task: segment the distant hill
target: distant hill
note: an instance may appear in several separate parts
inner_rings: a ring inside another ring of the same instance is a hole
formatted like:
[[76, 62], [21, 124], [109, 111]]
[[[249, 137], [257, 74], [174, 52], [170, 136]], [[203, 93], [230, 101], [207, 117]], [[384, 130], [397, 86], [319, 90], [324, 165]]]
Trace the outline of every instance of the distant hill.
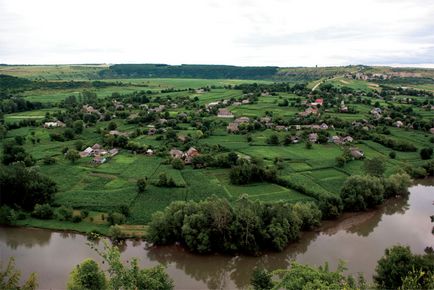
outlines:
[[98, 73], [102, 78], [113, 77], [123, 77], [121, 78], [130, 77], [163, 78], [192, 78], [215, 79], [272, 79], [276, 74], [278, 70], [278, 67], [244, 67], [224, 65], [189, 65], [185, 64], [181, 65], [149, 64], [118, 64], [110, 66], [107, 70], [102, 70]]

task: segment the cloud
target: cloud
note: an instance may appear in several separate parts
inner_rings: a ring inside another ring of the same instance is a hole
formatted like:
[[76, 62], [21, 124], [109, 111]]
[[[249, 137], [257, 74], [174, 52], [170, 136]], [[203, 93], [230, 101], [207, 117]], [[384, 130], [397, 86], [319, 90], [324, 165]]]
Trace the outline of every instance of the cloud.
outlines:
[[367, 0], [363, 1], [331, 0], [326, 1], [316, 0], [271, 0], [267, 1], [253, 0], [220, 1], [212, 0], [146, 0], [125, 0], [121, 2], [113, 0], [73, 1], [43, 0], [0, 0], [0, 63], [97, 63], [146, 62], [175, 64], [184, 63], [202, 63], [250, 65], [306, 66], [321, 65], [372, 64], [429, 64], [434, 62], [430, 57], [434, 43], [434, 2], [426, 0]]

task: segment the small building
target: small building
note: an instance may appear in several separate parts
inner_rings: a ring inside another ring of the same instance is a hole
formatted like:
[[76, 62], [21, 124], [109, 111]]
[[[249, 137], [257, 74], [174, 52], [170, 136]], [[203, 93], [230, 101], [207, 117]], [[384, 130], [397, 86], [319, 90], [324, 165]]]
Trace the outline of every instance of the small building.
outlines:
[[434, 134], [434, 128], [431, 128], [430, 131], [431, 134]]
[[111, 130], [110, 132], [109, 130], [109, 135], [116, 136], [121, 136], [128, 137], [129, 135], [130, 134], [126, 132], [122, 132], [115, 130]]
[[222, 118], [232, 118], [235, 116], [226, 108], [221, 108], [218, 110], [217, 117]]
[[108, 151], [108, 153], [110, 156], [111, 157], [112, 157], [118, 154], [119, 152], [119, 150], [115, 148], [111, 149]]
[[320, 129], [323, 130], [327, 130], [329, 127], [326, 123], [322, 123], [320, 126]]
[[104, 157], [98, 156], [95, 156], [92, 161], [93, 163], [98, 165], [101, 164], [105, 163], [108, 160]]
[[316, 143], [318, 139], [318, 134], [316, 133], [310, 133], [308, 136], [308, 138], [309, 142], [314, 143]]
[[57, 121], [51, 122], [45, 122], [43, 126], [45, 128], [50, 128], [63, 127], [67, 126], [64, 123], [58, 120]]
[[357, 148], [351, 148], [350, 151], [351, 156], [355, 159], [363, 159], [364, 157], [364, 152], [361, 150]]
[[265, 117], [261, 117], [260, 120], [261, 123], [267, 123], [271, 122], [272, 118], [267, 116]]
[[242, 99], [242, 104], [248, 104], [251, 102], [247, 99], [243, 100]]
[[280, 131], [287, 131], [287, 127], [285, 126], [280, 125], [276, 125], [275, 128], [275, 130]]
[[148, 131], [148, 135], [155, 135], [157, 130], [155, 129], [157, 128], [151, 127], [153, 128], [149, 128]]
[[95, 144], [91, 147], [93, 150], [99, 150], [103, 147], [99, 144], [97, 143]]
[[232, 122], [233, 123], [229, 123], [227, 127], [227, 131], [230, 133], [235, 133], [239, 132], [239, 130], [238, 123]]
[[235, 118], [234, 122], [239, 124], [248, 123], [250, 122], [250, 118], [246, 117], [240, 117], [236, 119]]
[[190, 164], [191, 163], [193, 158], [199, 155], [199, 151], [193, 147], [191, 147], [183, 154], [184, 160], [184, 161], [186, 164]]
[[91, 147], [87, 147], [86, 149], [80, 152], [79, 153], [80, 157], [82, 158], [90, 156], [93, 152], [93, 149]]
[[351, 136], [347, 136], [343, 138], [342, 137], [342, 142], [345, 143], [349, 143], [353, 142], [353, 138]]
[[155, 152], [151, 149], [147, 149], [146, 154], [150, 156], [152, 156], [154, 153]]
[[403, 127], [404, 125], [405, 124], [401, 121], [397, 121], [395, 124], [396, 127], [399, 128]]
[[183, 155], [183, 152], [182, 151], [175, 148], [171, 149], [169, 153], [171, 157], [172, 158], [181, 159]]

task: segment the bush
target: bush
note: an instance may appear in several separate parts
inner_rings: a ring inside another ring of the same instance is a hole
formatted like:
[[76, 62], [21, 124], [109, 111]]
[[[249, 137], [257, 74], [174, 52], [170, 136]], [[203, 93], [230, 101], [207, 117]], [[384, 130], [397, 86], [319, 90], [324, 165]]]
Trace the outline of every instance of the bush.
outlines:
[[33, 211], [31, 215], [36, 218], [41, 219], [50, 219], [53, 217], [53, 213], [54, 213], [53, 209], [49, 204], [45, 204], [39, 205], [41, 204], [36, 204]]
[[122, 232], [121, 228], [117, 225], [111, 225], [109, 229], [108, 234], [114, 242], [115, 241], [119, 241], [125, 238], [124, 234]]
[[137, 189], [138, 193], [142, 193], [146, 190], [147, 184], [147, 178], [140, 178], [139, 180], [138, 178], [136, 185], [137, 183]]
[[46, 156], [43, 160], [43, 163], [46, 165], [51, 165], [56, 163], [56, 159], [50, 156]]
[[122, 213], [114, 212], [115, 213], [110, 213], [107, 218], [107, 222], [111, 225], [115, 225], [124, 224], [126, 221], [126, 217]]
[[72, 217], [72, 222], [75, 223], [80, 223], [82, 220], [81, 216], [78, 216], [76, 215]]
[[386, 198], [406, 193], [408, 192], [408, 188], [411, 184], [411, 179], [409, 175], [405, 173], [397, 173], [384, 180], [384, 183], [385, 191], [384, 195]]
[[175, 169], [181, 170], [184, 169], [184, 163], [181, 159], [177, 158], [174, 158], [171, 162], [172, 167]]
[[17, 217], [13, 209], [5, 205], [4, 205], [0, 207], [0, 225], [11, 225], [16, 221]]
[[73, 215], [73, 209], [69, 207], [63, 206], [62, 206], [57, 209], [56, 214], [57, 219], [61, 221], [67, 221], [72, 219]]
[[87, 218], [89, 215], [89, 211], [87, 210], [81, 210], [80, 213], [80, 217], [83, 219]]
[[422, 148], [420, 151], [420, 156], [422, 160], [427, 160], [431, 158], [433, 153], [433, 149], [429, 147], [430, 148]]
[[392, 159], [395, 159], [396, 157], [396, 152], [393, 151], [389, 153], [389, 157]]

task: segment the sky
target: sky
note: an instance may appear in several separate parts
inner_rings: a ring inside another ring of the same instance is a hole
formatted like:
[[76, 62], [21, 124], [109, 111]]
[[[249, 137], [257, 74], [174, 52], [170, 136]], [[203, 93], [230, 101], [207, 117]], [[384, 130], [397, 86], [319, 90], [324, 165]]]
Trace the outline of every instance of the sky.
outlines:
[[355, 64], [403, 66], [434, 67], [434, 0], [218, 0], [17, 0], [0, 0], [0, 63], [15, 64], [131, 63], [202, 64], [224, 64], [248, 66], [335, 66]]

